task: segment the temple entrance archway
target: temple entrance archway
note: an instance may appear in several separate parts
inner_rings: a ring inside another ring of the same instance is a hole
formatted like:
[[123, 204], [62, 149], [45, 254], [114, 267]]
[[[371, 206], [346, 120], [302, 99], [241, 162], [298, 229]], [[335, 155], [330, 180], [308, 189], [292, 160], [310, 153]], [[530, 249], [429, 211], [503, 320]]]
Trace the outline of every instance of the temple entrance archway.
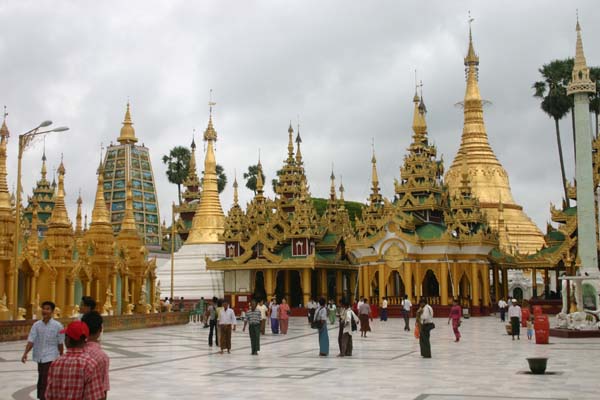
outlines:
[[513, 292], [512, 297], [518, 300], [518, 301], [522, 301], [524, 296], [524, 294], [523, 289], [519, 287], [515, 287], [513, 290]]
[[466, 273], [463, 273], [459, 282], [458, 292], [459, 302], [460, 303], [464, 306], [464, 305], [469, 306], [471, 291], [470, 283]]
[[440, 295], [440, 290], [439, 283], [433, 271], [428, 269], [422, 283], [422, 289], [423, 297], [427, 298], [429, 303], [434, 304], [438, 304]]
[[267, 300], [266, 297], [266, 293], [264, 281], [264, 275], [263, 271], [256, 271], [255, 276], [254, 287], [253, 298], [259, 300]]

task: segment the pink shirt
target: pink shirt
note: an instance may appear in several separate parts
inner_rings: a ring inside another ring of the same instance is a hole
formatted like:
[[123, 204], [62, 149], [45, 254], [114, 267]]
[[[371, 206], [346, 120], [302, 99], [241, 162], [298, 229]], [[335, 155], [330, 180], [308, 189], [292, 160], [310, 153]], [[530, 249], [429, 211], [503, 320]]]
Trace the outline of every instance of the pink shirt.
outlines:
[[289, 319], [288, 311], [290, 311], [290, 308], [288, 304], [287, 303], [285, 304], [281, 304], [279, 307], [279, 319], [281, 319], [285, 320]]
[[102, 383], [103, 391], [110, 391], [109, 376], [109, 365], [110, 361], [108, 356], [102, 349], [100, 343], [91, 341], [86, 343], [85, 352], [91, 356], [98, 364], [98, 374]]

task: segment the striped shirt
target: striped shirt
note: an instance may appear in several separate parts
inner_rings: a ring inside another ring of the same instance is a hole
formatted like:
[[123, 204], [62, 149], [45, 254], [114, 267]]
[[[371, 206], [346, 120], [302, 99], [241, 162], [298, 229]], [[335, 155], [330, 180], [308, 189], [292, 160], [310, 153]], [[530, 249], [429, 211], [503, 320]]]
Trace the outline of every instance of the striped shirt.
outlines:
[[63, 344], [64, 340], [64, 334], [59, 333], [63, 328], [62, 324], [54, 319], [51, 318], [46, 324], [42, 319], [34, 323], [30, 331], [27, 341], [33, 344], [33, 349], [32, 360], [38, 363], [45, 363], [54, 361], [60, 356], [58, 346]]
[[254, 311], [250, 311], [246, 312], [245, 319], [250, 325], [260, 324], [261, 320], [261, 314], [260, 310], [256, 309]]

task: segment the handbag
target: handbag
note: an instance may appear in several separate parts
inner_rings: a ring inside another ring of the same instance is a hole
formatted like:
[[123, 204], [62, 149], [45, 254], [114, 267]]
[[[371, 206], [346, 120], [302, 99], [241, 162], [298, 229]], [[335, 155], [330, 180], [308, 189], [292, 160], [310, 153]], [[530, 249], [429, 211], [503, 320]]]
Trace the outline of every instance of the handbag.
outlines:
[[354, 316], [352, 313], [351, 318], [351, 331], [353, 332], [357, 331], [357, 324], [355, 318], [354, 320]]
[[315, 317], [317, 317], [321, 309], [320, 307], [315, 313], [313, 319], [313, 320], [311, 323], [311, 328], [314, 329], [318, 329], [320, 330], [323, 326], [323, 320], [319, 319], [315, 319]]

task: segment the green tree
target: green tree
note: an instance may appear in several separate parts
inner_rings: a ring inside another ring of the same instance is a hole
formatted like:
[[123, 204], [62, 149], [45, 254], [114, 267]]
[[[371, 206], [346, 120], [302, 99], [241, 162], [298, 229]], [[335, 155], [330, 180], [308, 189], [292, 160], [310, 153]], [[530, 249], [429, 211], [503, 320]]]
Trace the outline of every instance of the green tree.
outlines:
[[277, 178], [272, 179], [271, 184], [272, 182], [272, 187], [274, 192], [276, 193], [276, 188], [279, 181], [279, 177], [283, 174], [283, 169], [281, 169], [276, 172], [276, 174]]
[[[217, 181], [218, 189], [218, 193], [221, 193], [225, 188], [228, 182], [227, 177], [224, 171], [224, 168], [219, 164], [217, 164], [216, 167]], [[204, 175], [204, 171], [203, 170], [202, 175]]]
[[596, 83], [596, 92], [590, 96], [590, 112], [594, 113], [595, 119], [595, 137], [598, 137], [599, 132], [598, 123], [598, 117], [600, 113], [600, 67], [590, 67], [590, 79]]
[[[248, 167], [248, 171], [243, 174], [243, 177], [246, 181], [246, 187], [251, 190], [256, 194], [257, 181], [258, 169], [258, 165], [251, 165]], [[261, 170], [261, 175], [263, 182], [265, 181], [265, 177], [264, 172], [263, 174]]]
[[569, 206], [569, 200], [567, 192], [566, 177], [562, 147], [560, 133], [559, 122], [572, 108], [573, 101], [567, 94], [567, 86], [571, 78], [571, 72], [573, 68], [573, 59], [556, 60], [544, 65], [538, 70], [544, 80], [535, 82], [532, 87], [534, 90], [534, 97], [541, 99], [541, 109], [550, 117], [554, 120], [556, 137], [562, 177], [562, 183], [566, 205]]
[[167, 167], [166, 174], [169, 181], [170, 182], [177, 185], [178, 191], [178, 196], [179, 204], [182, 204], [181, 191], [181, 186], [189, 173], [189, 165], [191, 154], [190, 150], [188, 148], [181, 146], [176, 146], [170, 150], [169, 154], [163, 156], [162, 161]]

